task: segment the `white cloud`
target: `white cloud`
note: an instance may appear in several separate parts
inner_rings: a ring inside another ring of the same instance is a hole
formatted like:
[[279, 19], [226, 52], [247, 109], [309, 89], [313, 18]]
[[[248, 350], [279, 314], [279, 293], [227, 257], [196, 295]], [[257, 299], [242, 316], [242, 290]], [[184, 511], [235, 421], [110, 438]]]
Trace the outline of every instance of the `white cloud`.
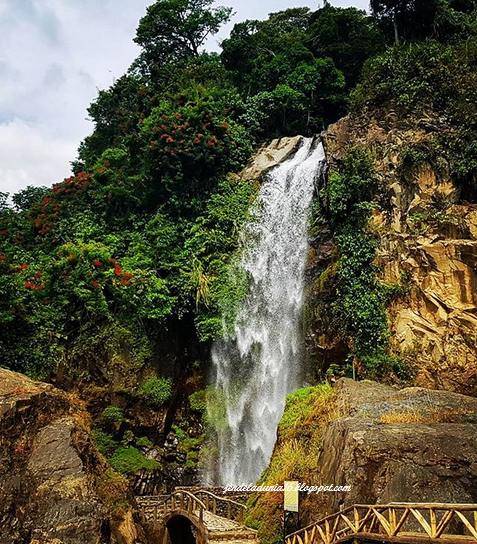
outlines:
[[75, 140], [65, 141], [54, 136], [49, 128], [42, 125], [29, 123], [21, 119], [16, 118], [10, 122], [0, 125], [0, 167], [1, 191], [13, 193], [28, 185], [50, 185], [70, 175], [69, 161], [74, 157], [77, 144]]

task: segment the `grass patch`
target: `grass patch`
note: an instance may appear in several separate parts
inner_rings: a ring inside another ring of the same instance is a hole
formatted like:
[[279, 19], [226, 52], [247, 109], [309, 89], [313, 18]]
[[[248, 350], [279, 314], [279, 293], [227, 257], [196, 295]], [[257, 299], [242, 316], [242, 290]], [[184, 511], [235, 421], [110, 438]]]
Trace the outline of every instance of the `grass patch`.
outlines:
[[125, 448], [121, 448], [117, 449], [108, 461], [115, 471], [121, 474], [133, 474], [143, 469], [150, 470], [161, 468], [161, 464], [156, 461], [149, 459], [135, 447], [129, 447]]
[[458, 423], [462, 421], [462, 417], [466, 414], [466, 410], [442, 410], [434, 409], [422, 413], [415, 411], [397, 411], [382, 415], [379, 421], [385, 424], [403, 424], [426, 423]]
[[309, 387], [300, 389], [295, 392], [288, 395], [284, 413], [278, 427], [278, 433], [281, 442], [294, 437], [297, 433], [297, 429], [305, 427], [308, 434], [320, 423], [313, 417], [317, 408], [323, 408], [329, 400], [333, 398], [335, 393], [329, 384], [325, 384], [314, 387]]
[[172, 397], [172, 379], [154, 376], [145, 380], [137, 389], [136, 396], [145, 401], [149, 406], [158, 408], [162, 406]]

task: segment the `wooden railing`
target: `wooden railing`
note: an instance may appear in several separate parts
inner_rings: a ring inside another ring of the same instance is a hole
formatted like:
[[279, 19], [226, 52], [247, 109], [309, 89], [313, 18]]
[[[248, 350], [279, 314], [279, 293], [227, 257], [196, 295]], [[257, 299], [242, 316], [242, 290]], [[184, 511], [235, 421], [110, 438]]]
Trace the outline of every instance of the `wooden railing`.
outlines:
[[180, 510], [195, 514], [201, 523], [203, 522], [203, 513], [207, 509], [205, 504], [193, 494], [187, 491], [176, 491], [166, 497], [162, 496], [147, 496], [137, 497], [137, 501], [141, 515], [147, 521], [158, 522], [171, 511]]
[[193, 493], [185, 490], [178, 490], [169, 495], [157, 496], [142, 496], [136, 498], [142, 518], [147, 521], [158, 522], [170, 512], [177, 510], [182, 510], [196, 515], [202, 524], [204, 511], [208, 511], [221, 517], [238, 522], [242, 524], [245, 516], [246, 506], [233, 500], [221, 497], [204, 490], [200, 490]]
[[218, 496], [207, 490], [199, 490], [194, 493], [194, 495], [202, 500], [205, 504], [207, 510], [214, 514], [243, 524], [247, 507], [239, 502], [223, 497]]
[[301, 530], [286, 536], [286, 544], [331, 544], [353, 538], [364, 540], [368, 537], [374, 537], [386, 542], [403, 542], [405, 538], [423, 538], [453, 542], [477, 542], [477, 504], [447, 504], [394, 503], [386, 505], [356, 505], [329, 516]]

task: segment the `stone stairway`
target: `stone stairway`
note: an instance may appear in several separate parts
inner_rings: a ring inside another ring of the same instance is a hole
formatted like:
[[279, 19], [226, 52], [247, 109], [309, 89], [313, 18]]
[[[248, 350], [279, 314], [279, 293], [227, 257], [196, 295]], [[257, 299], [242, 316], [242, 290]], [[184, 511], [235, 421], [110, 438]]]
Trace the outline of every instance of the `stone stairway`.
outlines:
[[223, 542], [229, 544], [258, 544], [257, 532], [244, 526], [235, 521], [229, 520], [213, 514], [209, 512], [203, 512], [203, 522], [209, 533], [209, 542]]

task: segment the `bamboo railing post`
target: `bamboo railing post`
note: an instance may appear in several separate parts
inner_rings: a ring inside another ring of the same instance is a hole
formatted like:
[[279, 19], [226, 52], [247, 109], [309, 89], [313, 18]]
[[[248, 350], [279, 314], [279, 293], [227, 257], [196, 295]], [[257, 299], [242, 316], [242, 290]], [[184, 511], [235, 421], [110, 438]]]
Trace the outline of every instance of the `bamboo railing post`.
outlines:
[[429, 511], [430, 518], [431, 534], [431, 538], [435, 538], [436, 537], [437, 529], [437, 522], [436, 513], [435, 509], [430, 508]]
[[394, 508], [390, 508], [389, 511], [389, 523], [390, 533], [392, 537], [396, 531], [396, 527], [397, 523], [396, 518], [396, 511]]

